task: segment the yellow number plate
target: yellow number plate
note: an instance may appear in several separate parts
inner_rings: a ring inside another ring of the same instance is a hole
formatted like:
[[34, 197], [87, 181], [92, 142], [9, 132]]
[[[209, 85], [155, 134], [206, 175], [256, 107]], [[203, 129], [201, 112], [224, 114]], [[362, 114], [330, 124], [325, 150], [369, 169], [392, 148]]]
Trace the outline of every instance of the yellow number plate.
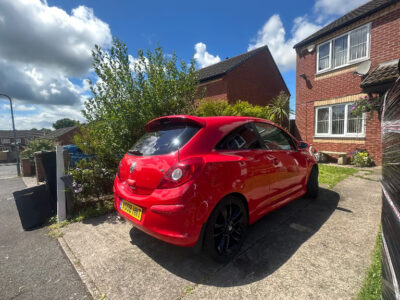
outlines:
[[142, 212], [142, 208], [131, 203], [125, 200], [121, 199], [120, 208], [123, 211], [130, 215], [136, 219], [140, 221], [141, 220]]

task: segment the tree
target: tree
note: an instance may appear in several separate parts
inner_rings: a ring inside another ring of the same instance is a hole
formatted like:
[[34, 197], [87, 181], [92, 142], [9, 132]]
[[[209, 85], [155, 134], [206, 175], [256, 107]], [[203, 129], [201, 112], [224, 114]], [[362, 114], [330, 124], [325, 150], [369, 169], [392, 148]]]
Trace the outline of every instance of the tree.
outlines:
[[71, 127], [77, 125], [78, 122], [74, 120], [72, 120], [68, 118], [62, 118], [64, 119], [60, 119], [53, 123], [53, 128], [57, 130], [58, 129], [62, 128]]
[[45, 139], [36, 139], [29, 141], [29, 142], [26, 148], [20, 153], [20, 157], [23, 158], [28, 158], [33, 157], [34, 152], [46, 150], [50, 150], [50, 151], [54, 150], [54, 144], [51, 140]]
[[90, 88], [93, 96], [86, 101], [83, 113], [88, 122], [85, 126], [81, 128], [82, 134], [76, 136], [75, 142], [86, 154], [93, 154], [108, 167], [116, 168], [119, 160], [122, 156], [144, 132], [144, 127], [147, 122], [158, 117], [167, 115], [189, 113], [193, 111], [198, 82], [193, 59], [188, 66], [183, 60], [178, 61], [176, 54], [168, 55], [164, 54], [161, 47], [157, 47], [154, 51], [138, 51], [137, 58], [133, 60], [128, 54], [127, 46], [121, 41], [115, 38], [111, 49], [107, 51], [96, 45], [92, 53], [93, 59], [93, 68], [98, 78], [96, 83], [89, 80]]

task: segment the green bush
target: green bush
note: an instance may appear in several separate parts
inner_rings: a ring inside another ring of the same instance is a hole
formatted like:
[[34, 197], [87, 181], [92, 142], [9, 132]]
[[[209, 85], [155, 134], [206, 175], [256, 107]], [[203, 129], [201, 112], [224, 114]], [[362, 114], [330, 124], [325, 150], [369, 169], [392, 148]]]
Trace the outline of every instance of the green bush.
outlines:
[[93, 68], [98, 78], [96, 82], [89, 81], [92, 96], [85, 101], [83, 114], [87, 121], [85, 126], [81, 126], [82, 133], [75, 137], [74, 141], [85, 154], [95, 155], [102, 165], [116, 170], [119, 161], [123, 155], [145, 131], [144, 126], [148, 121], [163, 116], [177, 114], [185, 114], [193, 112], [194, 100], [196, 96], [198, 80], [194, 59], [188, 65], [184, 60], [179, 60], [175, 54], [165, 55], [160, 46], [152, 51], [145, 51], [139, 50], [135, 59], [130, 56], [126, 44], [115, 38], [111, 49], [105, 50], [97, 46], [92, 53], [93, 59]]
[[351, 160], [352, 164], [353, 164], [358, 167], [370, 167], [373, 165], [373, 161], [371, 157], [367, 151], [365, 150], [356, 150], [353, 154]]
[[229, 104], [227, 100], [220, 100], [204, 99], [199, 102], [195, 112], [196, 116], [249, 116], [261, 118], [270, 120], [274, 121], [271, 115], [269, 106], [265, 106], [253, 105], [245, 101], [238, 100], [235, 104]]
[[76, 168], [70, 170], [69, 173], [73, 176], [72, 191], [78, 201], [83, 202], [89, 202], [92, 200], [101, 200], [102, 196], [108, 195], [112, 193], [113, 181], [115, 174], [113, 170], [108, 169], [101, 165], [99, 163], [97, 160], [86, 160], [84, 159], [77, 163]]
[[46, 150], [51, 151], [55, 150], [55, 146], [53, 142], [51, 140], [45, 139], [36, 139], [30, 141], [25, 149], [20, 153], [20, 157], [23, 158], [29, 158], [33, 157], [34, 153], [34, 152]]

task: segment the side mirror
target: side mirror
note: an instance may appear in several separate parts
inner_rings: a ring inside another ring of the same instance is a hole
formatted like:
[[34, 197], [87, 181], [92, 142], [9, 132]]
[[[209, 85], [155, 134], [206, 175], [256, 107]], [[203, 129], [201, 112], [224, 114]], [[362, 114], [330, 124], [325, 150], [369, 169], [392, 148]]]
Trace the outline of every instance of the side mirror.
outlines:
[[297, 146], [298, 150], [304, 150], [308, 148], [309, 146], [309, 144], [305, 142], [300, 141]]

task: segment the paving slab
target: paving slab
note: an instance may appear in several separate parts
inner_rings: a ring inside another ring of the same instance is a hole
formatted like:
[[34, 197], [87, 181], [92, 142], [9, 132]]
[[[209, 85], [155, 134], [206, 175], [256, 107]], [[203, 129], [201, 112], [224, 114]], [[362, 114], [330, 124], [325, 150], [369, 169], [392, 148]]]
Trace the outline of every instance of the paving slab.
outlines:
[[63, 229], [63, 241], [94, 286], [95, 291], [106, 294], [108, 299], [215, 299], [230, 298], [273, 299], [352, 299], [360, 287], [366, 269], [370, 262], [370, 256], [380, 221], [381, 196], [378, 182], [352, 176], [336, 185], [334, 189], [321, 188], [319, 197], [315, 200], [304, 198], [299, 199], [265, 217], [250, 227], [248, 237], [239, 255], [232, 261], [225, 265], [218, 264], [201, 254], [194, 254], [191, 249], [173, 246], [157, 240], [132, 227], [128, 222], [122, 222], [113, 214], [69, 225]]

